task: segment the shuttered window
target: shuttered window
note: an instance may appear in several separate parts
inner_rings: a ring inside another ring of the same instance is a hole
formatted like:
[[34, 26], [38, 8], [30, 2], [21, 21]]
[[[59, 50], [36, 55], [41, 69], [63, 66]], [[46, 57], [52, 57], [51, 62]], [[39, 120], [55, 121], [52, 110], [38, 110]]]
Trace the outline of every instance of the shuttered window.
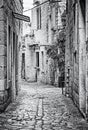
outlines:
[[38, 8], [37, 9], [37, 29], [41, 29], [41, 7], [40, 7]]

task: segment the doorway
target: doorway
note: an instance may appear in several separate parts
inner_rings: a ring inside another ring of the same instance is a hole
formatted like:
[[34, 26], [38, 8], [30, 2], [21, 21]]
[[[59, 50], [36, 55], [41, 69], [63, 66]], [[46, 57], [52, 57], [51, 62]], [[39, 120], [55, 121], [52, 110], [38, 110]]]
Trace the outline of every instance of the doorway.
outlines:
[[22, 74], [21, 72], [22, 78], [23, 79], [25, 79], [25, 53], [22, 53], [22, 72], [21, 70]]
[[39, 71], [39, 65], [40, 67], [39, 60], [39, 52], [36, 52], [36, 83], [38, 81]]

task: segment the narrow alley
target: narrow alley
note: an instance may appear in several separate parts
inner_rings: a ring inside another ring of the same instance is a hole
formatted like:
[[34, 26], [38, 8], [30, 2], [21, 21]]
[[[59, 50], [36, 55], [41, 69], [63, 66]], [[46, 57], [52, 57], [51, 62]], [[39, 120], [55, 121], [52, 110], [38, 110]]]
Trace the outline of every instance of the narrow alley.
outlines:
[[16, 101], [9, 105], [5, 111], [5, 112], [0, 114], [0, 130], [88, 130], [88, 125], [81, 115], [78, 110], [75, 106], [70, 98], [68, 98], [63, 95], [62, 96], [61, 88], [56, 87], [49, 85], [40, 84], [36, 83], [32, 83], [22, 82], [21, 87], [19, 94], [19, 95], [16, 100]]

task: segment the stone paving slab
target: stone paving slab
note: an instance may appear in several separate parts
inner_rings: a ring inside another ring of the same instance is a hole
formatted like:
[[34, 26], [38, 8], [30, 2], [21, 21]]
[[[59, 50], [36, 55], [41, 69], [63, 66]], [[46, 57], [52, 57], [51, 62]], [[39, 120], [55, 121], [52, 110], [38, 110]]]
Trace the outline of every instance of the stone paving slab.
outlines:
[[0, 130], [88, 130], [88, 123], [84, 120], [82, 116], [79, 112], [77, 108], [76, 108], [71, 100], [71, 99], [68, 98], [62, 95], [61, 90], [60, 88], [55, 88], [54, 86], [41, 84], [37, 83], [30, 83], [22, 82], [21, 89], [20, 93], [16, 100], [16, 101], [9, 105], [5, 112], [0, 114]]

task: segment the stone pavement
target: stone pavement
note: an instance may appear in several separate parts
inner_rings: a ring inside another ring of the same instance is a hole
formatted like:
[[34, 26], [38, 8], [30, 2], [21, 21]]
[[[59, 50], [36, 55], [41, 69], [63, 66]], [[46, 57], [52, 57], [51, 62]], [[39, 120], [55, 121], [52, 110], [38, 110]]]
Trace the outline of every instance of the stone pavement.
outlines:
[[52, 86], [35, 83], [25, 83], [23, 82], [21, 86], [21, 90], [19, 95], [16, 100], [16, 101], [9, 105], [5, 112], [0, 114], [0, 130], [88, 130], [88, 125], [81, 115], [78, 110], [70, 99], [66, 97], [61, 94], [61, 90], [60, 88], [56, 88]]

